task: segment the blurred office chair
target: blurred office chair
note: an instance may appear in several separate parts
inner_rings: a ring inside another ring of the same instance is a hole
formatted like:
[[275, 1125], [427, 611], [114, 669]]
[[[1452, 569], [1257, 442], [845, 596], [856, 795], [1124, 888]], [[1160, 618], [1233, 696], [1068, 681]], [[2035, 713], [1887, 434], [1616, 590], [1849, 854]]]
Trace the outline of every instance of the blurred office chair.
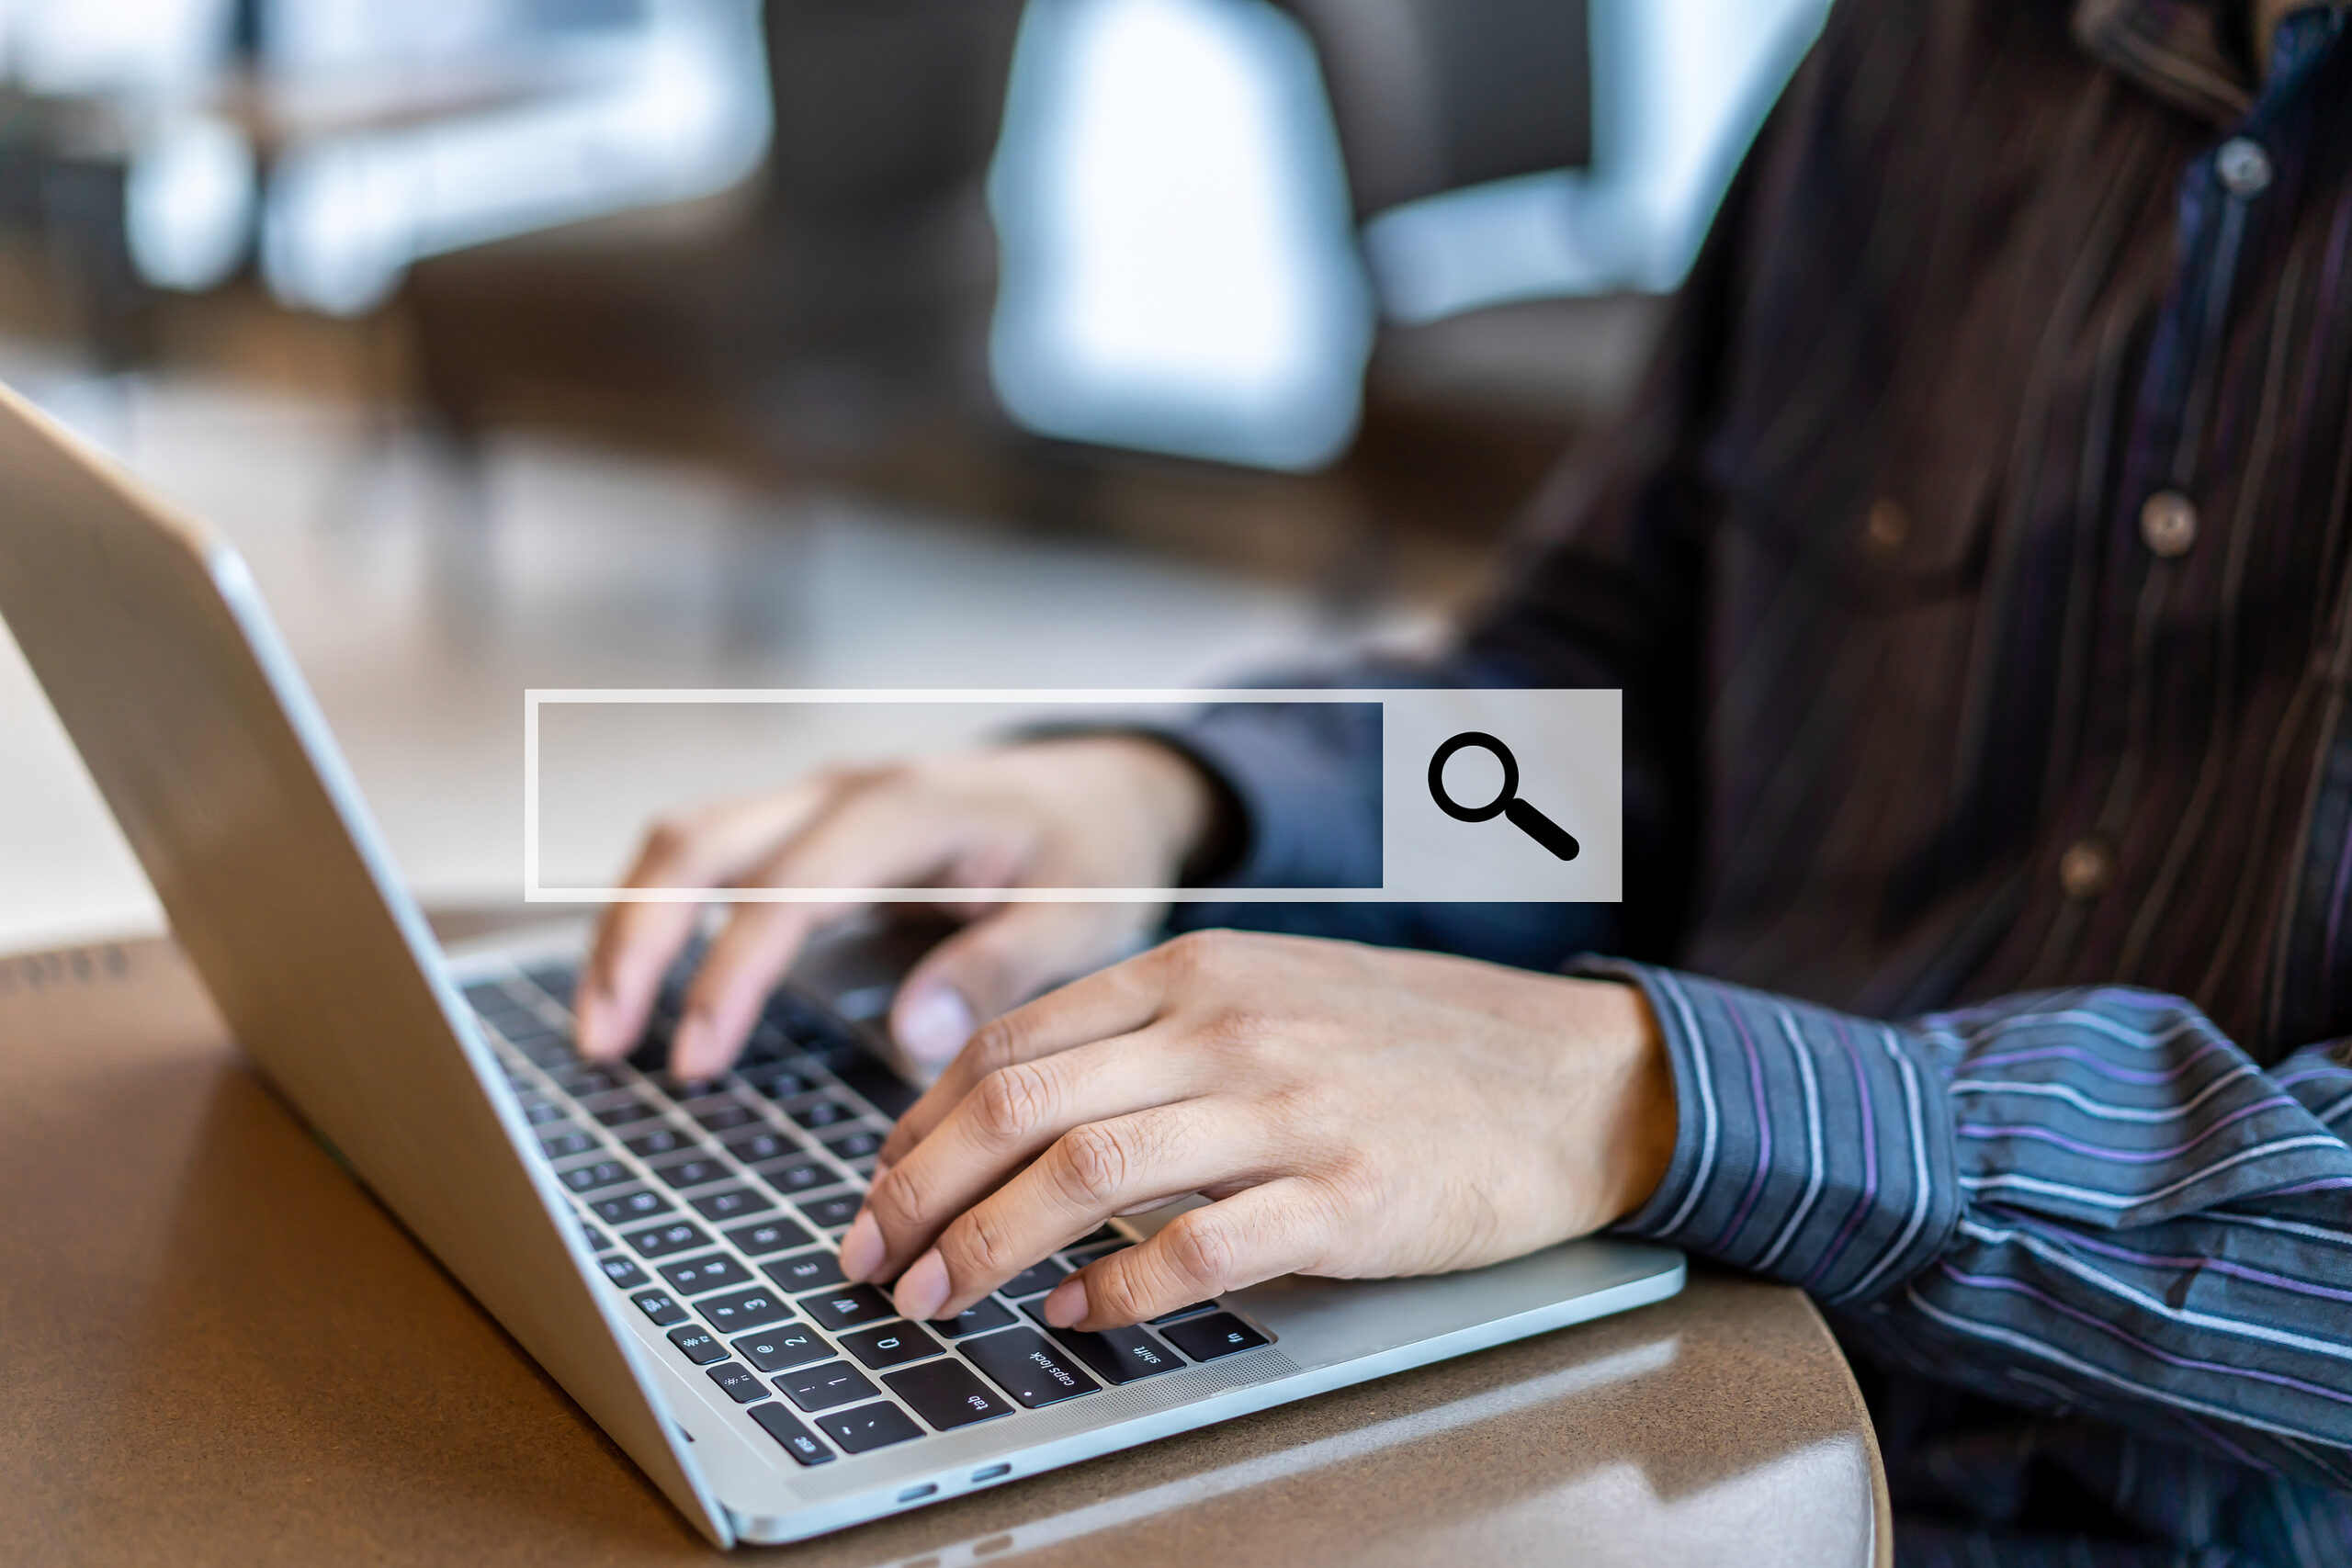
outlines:
[[[1515, 229], [1568, 220], [1544, 205], [1543, 183], [1594, 163], [1596, 91], [1592, 0], [1276, 0], [1297, 17], [1318, 48], [1360, 224], [1376, 243], [1383, 224], [1444, 223], [1493, 193], [1510, 204]], [[1629, 397], [1655, 335], [1661, 303], [1638, 293], [1560, 298], [1541, 277], [1463, 280], [1419, 276], [1444, 260], [1373, 244], [1367, 250], [1385, 317], [1366, 375], [1364, 427], [1352, 465], [1418, 513], [1454, 507], [1475, 529], [1505, 515], [1575, 434], [1603, 421]]]
[[994, 141], [1020, 0], [766, 0], [763, 15], [775, 128], [765, 165], [743, 186], [709, 200], [588, 223], [421, 262], [405, 287], [425, 402], [461, 444], [503, 423], [584, 423], [596, 434], [786, 466], [857, 459], [918, 424], [969, 411], [982, 399], [981, 340], [995, 258], [978, 188]]

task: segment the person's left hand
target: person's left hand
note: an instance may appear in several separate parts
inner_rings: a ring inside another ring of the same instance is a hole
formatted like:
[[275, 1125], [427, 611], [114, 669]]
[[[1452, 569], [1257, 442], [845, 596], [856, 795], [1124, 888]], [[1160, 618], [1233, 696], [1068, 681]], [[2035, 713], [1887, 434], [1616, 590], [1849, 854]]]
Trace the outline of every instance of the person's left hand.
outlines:
[[853, 1280], [893, 1279], [898, 1311], [917, 1322], [953, 1316], [1023, 1269], [1112, 1217], [1201, 1191], [1214, 1201], [1182, 1214], [1148, 1242], [1101, 1258], [1056, 1288], [1044, 1308], [1052, 1325], [1093, 1329], [1128, 1325], [1287, 1272], [1360, 1278], [1439, 1272], [1503, 1260], [1606, 1225], [1640, 1206], [1664, 1177], [1677, 1121], [1669, 1065], [1646, 1002], [1635, 987], [1335, 942], [1207, 931], [1183, 937], [1039, 998], [984, 1027], [888, 1138], [865, 1207], [843, 1239], [840, 1263]]

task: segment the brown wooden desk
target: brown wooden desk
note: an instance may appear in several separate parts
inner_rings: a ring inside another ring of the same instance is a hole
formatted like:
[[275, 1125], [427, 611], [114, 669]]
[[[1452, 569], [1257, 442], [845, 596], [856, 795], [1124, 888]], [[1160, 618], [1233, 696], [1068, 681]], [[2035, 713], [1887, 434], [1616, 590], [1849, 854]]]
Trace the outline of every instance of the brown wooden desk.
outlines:
[[[461, 1562], [653, 1565], [717, 1558], [610, 1443], [247, 1071], [175, 948], [150, 941], [0, 961], [0, 1559], [17, 1564]], [[1800, 1293], [1698, 1270], [1676, 1301], [1285, 1407], [790, 1549], [794, 1563], [948, 1568], [989, 1564], [1647, 1563], [1815, 1568], [1889, 1561], [1883, 1475], [1859, 1393], [1823, 1324]]]

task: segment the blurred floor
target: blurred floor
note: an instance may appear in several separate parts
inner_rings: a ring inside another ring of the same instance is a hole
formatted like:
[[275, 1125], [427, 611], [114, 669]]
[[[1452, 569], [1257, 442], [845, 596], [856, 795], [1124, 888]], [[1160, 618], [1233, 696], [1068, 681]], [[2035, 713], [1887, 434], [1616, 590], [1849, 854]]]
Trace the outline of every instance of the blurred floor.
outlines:
[[[1118, 543], [824, 493], [756, 496], [708, 468], [544, 441], [502, 440], [475, 488], [417, 443], [386, 434], [348, 401], [189, 370], [107, 384], [81, 379], [24, 342], [0, 342], [0, 378], [33, 394], [130, 464], [165, 496], [218, 525], [245, 553], [412, 885], [427, 900], [511, 899], [521, 882], [521, 694], [527, 686], [1152, 686], [1197, 684], [1334, 645], [1335, 630], [1306, 583]], [[0, 950], [161, 925], [152, 894], [13, 646], [0, 633]], [[1471, 548], [1396, 573], [1396, 603], [1378, 603], [1345, 629], [1389, 639], [1427, 634], [1436, 603], [1460, 587]], [[774, 750], [722, 755], [736, 740], [722, 728], [695, 742], [711, 747], [713, 775], [785, 774], [811, 760]], [[616, 869], [628, 833], [610, 813], [578, 853], [572, 873]]]

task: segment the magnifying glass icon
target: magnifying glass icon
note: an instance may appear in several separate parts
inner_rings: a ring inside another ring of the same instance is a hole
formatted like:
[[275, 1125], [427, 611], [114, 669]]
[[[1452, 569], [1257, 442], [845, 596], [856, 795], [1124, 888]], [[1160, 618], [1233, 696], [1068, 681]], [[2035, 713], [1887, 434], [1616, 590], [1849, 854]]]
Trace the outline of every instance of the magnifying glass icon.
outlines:
[[[1515, 756], [1500, 739], [1487, 733], [1474, 731], [1459, 733], [1444, 742], [1430, 759], [1427, 781], [1432, 799], [1450, 818], [1467, 823], [1479, 823], [1502, 816], [1562, 862], [1576, 859], [1580, 850], [1576, 838], [1517, 795], [1520, 776]], [[1464, 749], [1483, 750], [1495, 757], [1503, 769], [1503, 783], [1496, 799], [1483, 807], [1465, 807], [1447, 794], [1442, 774], [1448, 761]]]

